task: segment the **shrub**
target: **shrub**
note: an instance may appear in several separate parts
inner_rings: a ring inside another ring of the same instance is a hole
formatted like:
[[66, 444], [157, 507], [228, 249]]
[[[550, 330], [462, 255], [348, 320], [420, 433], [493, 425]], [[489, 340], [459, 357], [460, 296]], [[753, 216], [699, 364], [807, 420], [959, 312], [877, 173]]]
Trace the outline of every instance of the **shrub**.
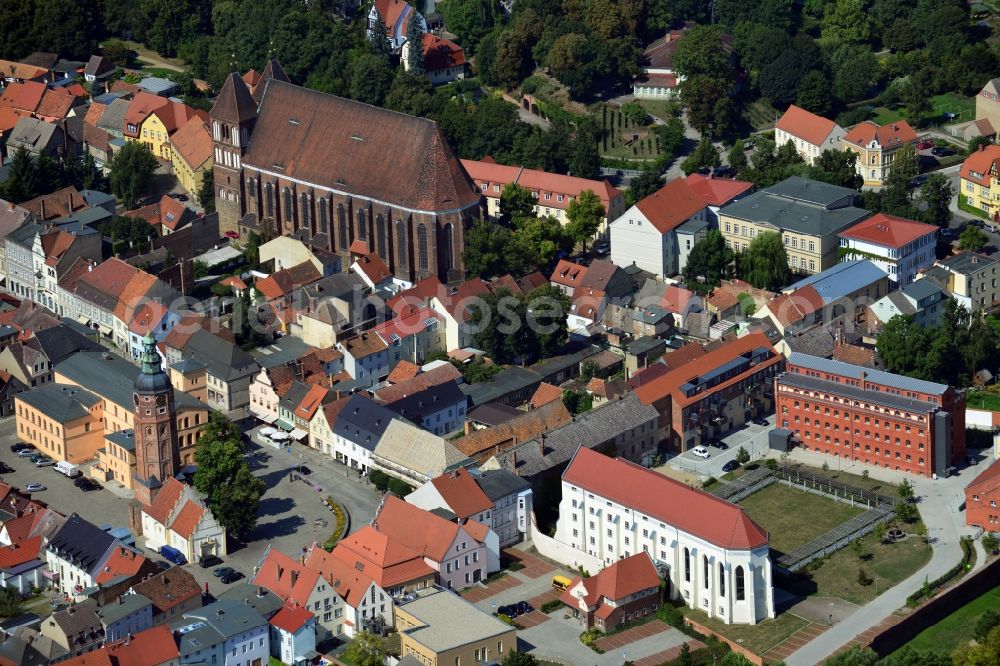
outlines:
[[547, 602], [543, 603], [540, 607], [541, 612], [546, 614], [556, 610], [564, 606], [563, 602], [557, 599], [554, 599]]
[[408, 484], [396, 478], [390, 478], [388, 485], [388, 490], [400, 497], [404, 497], [413, 491], [413, 488]]
[[346, 529], [346, 515], [341, 505], [334, 501], [332, 497], [328, 496], [324, 503], [330, 508], [334, 515], [336, 521], [334, 530], [328, 539], [324, 542], [322, 547], [327, 551], [331, 551], [343, 536]]
[[680, 610], [668, 603], [658, 608], [656, 612], [657, 618], [664, 623], [676, 628], [681, 627], [684, 623], [684, 617]]
[[596, 645], [596, 640], [600, 638], [604, 633], [597, 629], [591, 629], [583, 632], [580, 636], [580, 641], [588, 647], [598, 653], [604, 653], [604, 651]]
[[975, 556], [975, 552], [971, 539], [967, 537], [963, 537], [960, 542], [963, 550], [963, 557], [961, 561], [946, 573], [934, 581], [928, 582], [925, 578], [925, 582], [920, 591], [914, 593], [907, 598], [907, 604], [910, 606], [916, 606], [923, 598], [931, 596], [934, 591], [965, 572]]
[[987, 553], [988, 554], [992, 554], [997, 551], [998, 547], [1000, 547], [997, 537], [987, 532], [982, 538], [982, 544]]
[[390, 481], [392, 481], [392, 477], [378, 470], [370, 470], [368, 476], [369, 479], [376, 489], [383, 492], [389, 488]]
[[857, 577], [857, 581], [859, 585], [867, 587], [873, 583], [873, 580], [864, 568], [859, 568]]
[[778, 461], [772, 458], [767, 458], [764, 462], [765, 467], [772, 471], [777, 471], [779, 466]]

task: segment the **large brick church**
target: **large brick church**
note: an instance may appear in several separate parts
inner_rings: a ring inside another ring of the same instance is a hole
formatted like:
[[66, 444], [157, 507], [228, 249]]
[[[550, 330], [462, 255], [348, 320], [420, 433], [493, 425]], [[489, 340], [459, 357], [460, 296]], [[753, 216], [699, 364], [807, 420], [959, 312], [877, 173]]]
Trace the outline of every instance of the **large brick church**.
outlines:
[[482, 213], [480, 194], [434, 122], [291, 85], [280, 65], [273, 59], [261, 74], [252, 78], [253, 89], [236, 73], [229, 75], [211, 112], [214, 153], [214, 183], [221, 230], [245, 232], [266, 230], [297, 238], [313, 246], [342, 254], [345, 260], [352, 254], [376, 252], [398, 278], [413, 281], [435, 274], [446, 282], [463, 278], [462, 255], [464, 232]]

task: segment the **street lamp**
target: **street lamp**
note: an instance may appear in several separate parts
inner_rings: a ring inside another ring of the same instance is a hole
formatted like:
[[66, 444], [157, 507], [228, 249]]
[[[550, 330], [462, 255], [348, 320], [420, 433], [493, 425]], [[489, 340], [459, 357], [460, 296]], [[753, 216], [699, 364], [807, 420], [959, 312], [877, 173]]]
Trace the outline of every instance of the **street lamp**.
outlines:
[[876, 598], [878, 595], [878, 584], [879, 578], [877, 575], [874, 579]]

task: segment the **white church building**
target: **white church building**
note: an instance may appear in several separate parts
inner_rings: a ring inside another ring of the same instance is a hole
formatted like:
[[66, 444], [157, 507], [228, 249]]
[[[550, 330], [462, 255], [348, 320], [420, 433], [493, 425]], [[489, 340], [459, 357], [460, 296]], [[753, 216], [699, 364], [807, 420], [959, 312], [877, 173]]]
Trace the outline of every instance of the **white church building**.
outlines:
[[753, 624], [775, 616], [768, 534], [738, 506], [623, 459], [613, 459], [586, 448], [580, 448], [562, 476], [562, 496], [555, 535], [557, 558], [572, 566], [591, 566], [599, 560], [606, 566], [641, 551], [647, 552], [668, 584], [668, 595], [725, 623]]

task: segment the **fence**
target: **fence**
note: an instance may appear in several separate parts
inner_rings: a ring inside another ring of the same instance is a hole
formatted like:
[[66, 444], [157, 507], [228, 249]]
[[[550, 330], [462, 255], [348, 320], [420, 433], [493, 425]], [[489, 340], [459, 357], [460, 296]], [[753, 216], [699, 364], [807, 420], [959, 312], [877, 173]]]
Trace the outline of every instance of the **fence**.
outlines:
[[870, 509], [885, 504], [893, 506], [898, 502], [899, 498], [887, 496], [849, 484], [837, 481], [831, 478], [803, 470], [799, 467], [785, 465], [774, 473], [782, 479], [787, 481], [791, 484], [800, 485], [807, 489], [813, 489], [833, 496], [838, 499], [848, 499], [854, 502], [866, 504]]
[[893, 514], [892, 506], [884, 505], [853, 517], [824, 534], [806, 543], [783, 555], [778, 559], [777, 564], [788, 571], [795, 571], [807, 565], [814, 560], [820, 559], [849, 545], [852, 541], [865, 535], [874, 530], [876, 524], [887, 521]]
[[746, 473], [734, 480], [717, 486], [709, 491], [718, 497], [733, 503], [737, 503], [742, 500], [778, 480], [767, 467], [760, 467]]

